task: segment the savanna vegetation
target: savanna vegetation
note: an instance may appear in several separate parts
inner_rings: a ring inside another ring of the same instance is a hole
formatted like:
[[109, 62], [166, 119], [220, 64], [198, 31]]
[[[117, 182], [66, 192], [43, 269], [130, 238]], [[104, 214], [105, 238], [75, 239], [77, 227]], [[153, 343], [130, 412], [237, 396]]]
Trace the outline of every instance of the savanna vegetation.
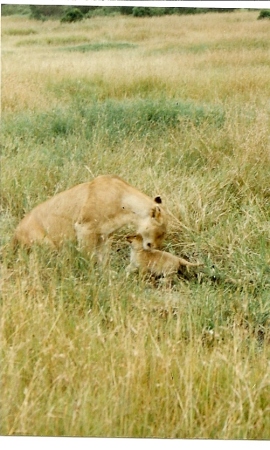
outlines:
[[[2, 17], [2, 131], [1, 198], [1, 435], [29, 435], [239, 439], [270, 439], [270, 192], [270, 146], [269, 71], [270, 31], [268, 21], [257, 20], [258, 11], [236, 11], [231, 13], [137, 18], [132, 16], [95, 17], [74, 23], [47, 20], [43, 22], [18, 15]], [[104, 173], [117, 174], [150, 196], [161, 195], [169, 218], [169, 229], [164, 248], [180, 256], [204, 262], [204, 269], [188, 279], [174, 279], [171, 286], [146, 280], [135, 274], [126, 279], [125, 272], [129, 257], [129, 248], [125, 241], [126, 229], [114, 235], [109, 265], [104, 272], [70, 242], [57, 253], [43, 247], [14, 252], [10, 244], [14, 228], [25, 213], [37, 204], [60, 191]]]
[[79, 16], [86, 18], [89, 18], [97, 16], [126, 15], [132, 15], [136, 17], [170, 15], [175, 14], [179, 15], [200, 14], [208, 12], [231, 12], [235, 10], [234, 8], [209, 8], [175, 7], [154, 7], [128, 6], [128, 1], [125, 6], [106, 6], [102, 7], [93, 5], [89, 6], [75, 5], [63, 5], [59, 6], [49, 5], [28, 5], [6, 4], [2, 5], [1, 12], [3, 16], [18, 15], [22, 15], [43, 21], [49, 19], [59, 19], [61, 20], [68, 15], [73, 16], [73, 20], [70, 16], [70, 22], [80, 20]]

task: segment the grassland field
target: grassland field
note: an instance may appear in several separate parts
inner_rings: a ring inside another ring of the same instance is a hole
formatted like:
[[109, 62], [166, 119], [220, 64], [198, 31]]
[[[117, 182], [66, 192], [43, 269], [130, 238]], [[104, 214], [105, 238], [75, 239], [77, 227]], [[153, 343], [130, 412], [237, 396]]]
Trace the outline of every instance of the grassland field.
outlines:
[[[270, 102], [270, 21], [257, 20], [258, 12], [240, 10], [232, 13], [138, 18], [127, 16], [97, 17], [73, 24], [62, 24], [58, 21], [37, 21], [17, 16], [2, 17], [2, 61], [1, 268], [1, 435], [15, 435], [246, 439], [270, 439]], [[205, 267], [199, 274], [188, 279], [174, 279], [172, 286], [155, 285], [135, 274], [126, 280], [125, 271], [129, 258], [129, 248], [125, 241], [126, 229], [120, 230], [113, 238], [109, 267], [104, 272], [69, 242], [56, 254], [48, 249], [36, 246], [29, 254], [23, 248], [13, 253], [10, 243], [14, 228], [27, 211], [56, 193], [105, 173], [115, 173], [150, 196], [161, 195], [169, 218], [169, 229], [164, 248], [183, 257], [204, 262]]]

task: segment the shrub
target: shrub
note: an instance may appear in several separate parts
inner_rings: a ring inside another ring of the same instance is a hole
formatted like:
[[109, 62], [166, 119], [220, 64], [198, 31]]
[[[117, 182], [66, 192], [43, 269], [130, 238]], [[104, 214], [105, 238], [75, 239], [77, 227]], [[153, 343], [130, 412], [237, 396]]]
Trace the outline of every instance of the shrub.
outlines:
[[259, 16], [258, 15], [258, 20], [264, 19], [266, 18], [270, 19], [270, 10], [261, 10]]
[[10, 4], [4, 5], [2, 3], [1, 8], [1, 15], [3, 16], [20, 15], [27, 16], [31, 14], [30, 7], [27, 5], [8, 5]]
[[99, 6], [97, 7], [93, 7], [85, 14], [85, 18], [97, 17], [98, 16], [114, 16], [120, 13], [120, 8], [118, 7], [110, 7], [112, 6], [105, 7]]
[[45, 5], [47, 6], [35, 5], [31, 5], [29, 6], [30, 10], [30, 16], [32, 19], [41, 20], [45, 21], [44, 20], [53, 18], [55, 19], [61, 17], [66, 8], [65, 6]]
[[32, 19], [41, 20], [45, 21], [45, 17], [44, 15], [39, 7], [40, 6], [30, 5], [30, 12], [31, 10], [30, 16]]
[[134, 7], [132, 10], [132, 12], [133, 16], [138, 17], [142, 17], [151, 16], [151, 9], [148, 7]]
[[151, 7], [150, 10], [151, 16], [160, 16], [167, 15], [167, 8], [163, 7]]
[[120, 9], [119, 10], [121, 14], [126, 15], [132, 15], [133, 13], [133, 7], [129, 6], [122, 6], [118, 8]]
[[61, 19], [61, 23], [69, 23], [78, 21], [82, 20], [84, 16], [80, 9], [76, 8], [71, 8], [67, 10], [64, 15]]

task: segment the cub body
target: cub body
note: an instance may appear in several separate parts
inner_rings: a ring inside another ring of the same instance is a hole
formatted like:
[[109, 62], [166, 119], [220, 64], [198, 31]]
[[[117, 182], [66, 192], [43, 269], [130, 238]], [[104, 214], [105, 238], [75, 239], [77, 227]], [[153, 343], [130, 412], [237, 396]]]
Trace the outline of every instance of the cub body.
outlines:
[[77, 240], [80, 247], [89, 251], [98, 250], [115, 231], [128, 224], [134, 224], [143, 237], [143, 248], [159, 247], [166, 232], [166, 222], [165, 211], [156, 203], [162, 203], [159, 196], [154, 200], [133, 187], [117, 176], [102, 175], [89, 182], [80, 184], [58, 194], [37, 206], [22, 219], [15, 230], [14, 241], [28, 247], [37, 242], [44, 242], [53, 247], [58, 247], [64, 240]]
[[139, 235], [134, 235], [126, 237], [131, 246], [131, 252], [130, 263], [127, 269], [128, 273], [139, 270], [142, 274], [149, 273], [155, 276], [166, 276], [181, 272], [181, 267], [185, 267], [189, 268], [203, 265], [199, 263], [192, 263], [182, 258], [180, 258], [167, 252], [154, 249], [145, 250], [143, 246], [143, 238]]

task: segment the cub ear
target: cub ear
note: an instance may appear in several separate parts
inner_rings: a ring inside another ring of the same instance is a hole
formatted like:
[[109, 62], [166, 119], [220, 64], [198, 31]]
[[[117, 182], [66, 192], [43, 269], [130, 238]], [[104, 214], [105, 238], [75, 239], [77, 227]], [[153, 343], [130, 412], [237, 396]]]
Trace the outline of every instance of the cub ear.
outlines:
[[161, 211], [159, 207], [157, 206], [156, 206], [152, 208], [151, 211], [151, 218], [158, 220], [159, 219], [161, 215]]
[[133, 241], [136, 236], [137, 235], [128, 235], [127, 237], [126, 235], [126, 240], [130, 243]]
[[154, 200], [157, 204], [161, 204], [162, 202], [162, 200], [160, 196], [156, 196], [154, 199]]

